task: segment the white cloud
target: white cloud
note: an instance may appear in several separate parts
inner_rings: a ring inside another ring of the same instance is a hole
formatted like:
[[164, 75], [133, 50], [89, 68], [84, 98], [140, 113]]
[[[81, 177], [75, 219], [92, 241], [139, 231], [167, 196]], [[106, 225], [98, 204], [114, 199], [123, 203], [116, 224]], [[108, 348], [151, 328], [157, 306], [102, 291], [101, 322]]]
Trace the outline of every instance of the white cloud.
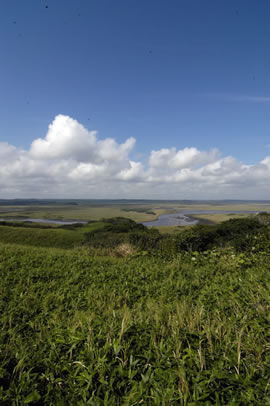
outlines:
[[99, 139], [97, 132], [88, 130], [75, 120], [67, 116], [57, 115], [50, 125], [46, 136], [33, 141], [29, 150], [23, 150], [4, 142], [0, 143], [0, 189], [1, 197], [57, 197], [114, 198], [161, 198], [165, 199], [206, 198], [269, 198], [270, 156], [266, 157], [255, 165], [246, 165], [231, 156], [222, 157], [218, 150], [201, 151], [194, 147], [188, 147], [178, 150], [174, 147], [151, 151], [146, 165], [139, 161], [135, 161], [129, 156], [135, 147], [135, 138], [129, 138], [122, 144], [111, 138]]
[[15, 155], [13, 154], [17, 154], [17, 150], [16, 147], [13, 146], [8, 144], [7, 142], [0, 142], [0, 162], [4, 162], [10, 160], [11, 157]]
[[107, 168], [105, 164], [103, 165], [99, 165], [92, 163], [79, 163], [75, 168], [70, 171], [68, 175], [71, 179], [78, 180], [94, 180], [98, 181], [101, 177], [106, 175], [106, 170]]
[[134, 180], [140, 181], [138, 180], [143, 180], [144, 176], [144, 170], [143, 165], [139, 162], [129, 161], [130, 167], [124, 169], [119, 173], [118, 178], [118, 179], [126, 181], [132, 181], [130, 180], [136, 181]]
[[44, 139], [39, 138], [33, 141], [30, 150], [30, 155], [38, 159], [58, 159], [69, 158], [71, 157], [79, 161], [83, 161], [95, 158], [95, 150], [97, 142], [96, 137], [96, 132], [92, 131], [90, 132], [75, 120], [67, 116], [62, 115], [58, 115], [49, 126], [48, 133]]
[[193, 147], [189, 148], [187, 147], [182, 150], [176, 150], [176, 148], [166, 149], [164, 148], [158, 151], [152, 151], [149, 159], [149, 163], [150, 167], [155, 168], [160, 168], [164, 170], [165, 168], [169, 168], [174, 170], [194, 166], [198, 166], [210, 162], [214, 161], [218, 156], [218, 150], [214, 149], [208, 152], [200, 151], [196, 148]]

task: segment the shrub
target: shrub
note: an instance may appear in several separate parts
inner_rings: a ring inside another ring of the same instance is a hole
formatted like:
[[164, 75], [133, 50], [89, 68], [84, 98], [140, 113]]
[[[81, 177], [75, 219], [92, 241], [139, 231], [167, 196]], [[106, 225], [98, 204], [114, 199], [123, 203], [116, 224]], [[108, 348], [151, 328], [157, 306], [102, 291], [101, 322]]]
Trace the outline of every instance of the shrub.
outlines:
[[255, 218], [246, 218], [244, 219], [231, 219], [215, 226], [205, 225], [197, 225], [183, 232], [177, 237], [176, 248], [177, 251], [181, 250], [188, 251], [203, 251], [211, 249], [214, 247], [223, 247], [228, 245], [233, 247], [238, 251], [249, 251], [254, 245], [254, 241], [259, 237], [265, 235], [267, 241], [269, 232], [267, 227]]
[[153, 249], [157, 247], [157, 244], [161, 237], [160, 233], [156, 230], [150, 230], [142, 224], [138, 224], [134, 221], [126, 218], [117, 217], [115, 218], [103, 220], [106, 224], [104, 229], [94, 230], [85, 234], [85, 242], [89, 245], [96, 248], [115, 248], [122, 244], [130, 244], [141, 250]]

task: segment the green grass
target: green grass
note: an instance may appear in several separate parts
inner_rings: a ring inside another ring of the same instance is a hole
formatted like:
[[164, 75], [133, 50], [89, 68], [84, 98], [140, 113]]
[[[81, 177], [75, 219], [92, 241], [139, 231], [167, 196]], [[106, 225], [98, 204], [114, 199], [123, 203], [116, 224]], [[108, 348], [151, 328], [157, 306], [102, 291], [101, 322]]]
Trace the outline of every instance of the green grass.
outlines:
[[87, 232], [93, 231], [104, 227], [104, 223], [100, 222], [95, 223], [91, 223], [87, 225], [73, 229], [63, 228], [53, 226], [46, 229], [41, 228], [39, 229], [37, 224], [33, 224], [33, 227], [26, 226], [26, 227], [21, 226], [17, 227], [5, 226], [0, 226], [0, 243], [20, 244], [39, 247], [71, 248], [82, 244], [84, 240], [84, 234]]
[[195, 219], [203, 220], [207, 220], [211, 222], [211, 223], [218, 224], [224, 221], [226, 221], [233, 218], [245, 218], [250, 217], [250, 214], [244, 213], [217, 213], [213, 214], [194, 214], [192, 217]]
[[[156, 219], [158, 215], [163, 213], [163, 210], [158, 210], [156, 214], [152, 214], [152, 205], [149, 206], [150, 213], [148, 213], [146, 208], [139, 205], [134, 207], [117, 205], [119, 206], [106, 206], [102, 207], [84, 206], [73, 206], [63, 205], [65, 206], [57, 205], [51, 206], [40, 206], [35, 207], [31, 206], [18, 206], [16, 210], [2, 213], [0, 212], [0, 218], [4, 218], [9, 217], [14, 218], [22, 216], [26, 218], [38, 218], [64, 220], [68, 219], [83, 220], [98, 220], [102, 218], [107, 218], [123, 216], [139, 222], [142, 221], [151, 221]], [[5, 207], [2, 208], [4, 211]]]
[[67, 250], [0, 244], [0, 397], [1, 405], [112, 405], [127, 406], [144, 404], [151, 405], [270, 405], [270, 354], [269, 350], [270, 302], [270, 262], [268, 253], [236, 254], [232, 249], [214, 250], [204, 253], [180, 253], [170, 260], [158, 255], [118, 258], [98, 257], [86, 248]]
[[184, 231], [186, 229], [190, 227], [191, 226], [151, 226], [151, 229], [155, 229], [159, 231], [162, 234], [169, 234], [174, 235], [172, 234], [177, 234]]

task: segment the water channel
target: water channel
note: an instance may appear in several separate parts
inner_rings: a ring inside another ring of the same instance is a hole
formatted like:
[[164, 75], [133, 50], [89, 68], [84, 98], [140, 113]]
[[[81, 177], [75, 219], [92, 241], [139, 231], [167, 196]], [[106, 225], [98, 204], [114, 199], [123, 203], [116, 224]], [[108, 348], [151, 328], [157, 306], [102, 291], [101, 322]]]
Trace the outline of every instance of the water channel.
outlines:
[[[182, 210], [182, 211], [174, 213], [160, 215], [157, 220], [152, 221], [148, 222], [143, 222], [142, 224], [148, 227], [155, 226], [181, 226], [194, 225], [198, 223], [205, 223], [205, 220], [201, 219], [196, 219], [191, 216], [198, 214], [255, 214], [259, 211], [229, 210]], [[78, 223], [83, 224], [87, 224], [87, 221], [77, 220], [63, 220], [35, 218], [7, 218], [0, 218], [0, 221], [15, 221], [51, 224], [64, 225], [70, 225]]]
[[205, 220], [201, 219], [194, 219], [191, 215], [202, 214], [255, 214], [259, 211], [252, 211], [222, 210], [183, 210], [180, 212], [160, 215], [157, 220], [152, 221], [148, 222], [143, 222], [143, 226], [144, 225], [148, 227], [153, 226], [181, 226], [194, 225], [201, 222], [205, 224]]

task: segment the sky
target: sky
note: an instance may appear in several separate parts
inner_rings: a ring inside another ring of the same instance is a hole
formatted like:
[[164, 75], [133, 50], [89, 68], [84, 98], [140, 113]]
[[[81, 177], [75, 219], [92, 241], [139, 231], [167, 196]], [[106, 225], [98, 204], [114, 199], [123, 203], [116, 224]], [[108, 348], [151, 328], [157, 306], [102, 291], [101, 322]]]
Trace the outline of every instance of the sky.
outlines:
[[270, 199], [270, 0], [24, 0], [0, 0], [0, 198], [87, 198], [228, 199]]

